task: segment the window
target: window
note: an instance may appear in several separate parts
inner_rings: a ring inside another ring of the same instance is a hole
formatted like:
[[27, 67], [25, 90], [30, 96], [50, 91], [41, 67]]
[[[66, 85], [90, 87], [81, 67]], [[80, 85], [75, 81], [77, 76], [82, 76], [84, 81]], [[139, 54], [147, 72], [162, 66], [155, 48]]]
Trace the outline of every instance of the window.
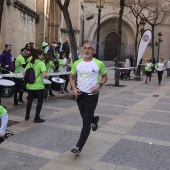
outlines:
[[1, 26], [2, 18], [3, 10], [4, 0], [0, 0], [0, 32], [1, 30]]

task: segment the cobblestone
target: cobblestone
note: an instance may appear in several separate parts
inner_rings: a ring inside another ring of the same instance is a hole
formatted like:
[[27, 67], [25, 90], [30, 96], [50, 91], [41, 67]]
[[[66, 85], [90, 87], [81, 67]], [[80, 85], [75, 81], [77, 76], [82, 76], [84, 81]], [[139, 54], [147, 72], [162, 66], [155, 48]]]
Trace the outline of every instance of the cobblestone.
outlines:
[[128, 134], [131, 135], [139, 136], [143, 137], [156, 139], [170, 141], [170, 126], [164, 125], [155, 124], [151, 123], [145, 123], [139, 122], [141, 123], [137, 123], [133, 128], [129, 130]]
[[[0, 151], [0, 169], [5, 170], [11, 170], [9, 169], [16, 170], [36, 170], [38, 169], [49, 162], [50, 160], [43, 158], [26, 154], [13, 151], [11, 151], [4, 149], [1, 148]], [[9, 157], [8, 158], [8, 159], [5, 158]]]
[[[128, 96], [127, 99], [124, 95], [124, 98], [119, 98], [121, 99], [115, 98], [116, 99], [110, 98], [108, 98], [101, 101], [103, 103], [109, 104], [112, 105], [129, 106], [132, 106], [138, 102], [139, 101], [136, 101], [128, 100]], [[116, 97], [121, 97], [119, 95]]]
[[167, 170], [168, 170], [168, 167], [170, 167], [169, 155], [170, 153], [170, 148], [158, 145], [152, 145], [142, 142], [126, 140], [127, 139], [122, 139], [112, 147], [99, 161], [115, 164], [130, 167], [139, 169], [144, 170], [149, 170], [154, 169], [152, 170], [159, 169], [163, 168]]
[[126, 111], [126, 108], [115, 106], [110, 106], [102, 105], [98, 105], [96, 109], [95, 113], [102, 114], [116, 115], [120, 115], [125, 109]]
[[154, 111], [150, 111], [142, 118], [144, 119], [154, 121], [163, 122], [170, 123], [170, 114], [165, 112], [158, 112]]
[[[80, 115], [80, 113], [70, 113], [68, 114], [55, 119], [51, 120], [51, 122], [60, 123], [67, 125], [76, 126], [82, 127], [82, 119]], [[102, 116], [101, 114], [100, 116], [100, 120], [98, 124], [99, 126], [99, 128], [109, 121], [110, 119], [110, 118]]]
[[[46, 126], [40, 125], [39, 126], [33, 127], [33, 128], [17, 134], [13, 136], [10, 140], [12, 142], [13, 142], [39, 148], [58, 152], [62, 153], [70, 148], [75, 145], [77, 141], [79, 136], [79, 132], [69, 130], [60, 128], [55, 128], [50, 126]], [[33, 135], [28, 135], [31, 134]]]

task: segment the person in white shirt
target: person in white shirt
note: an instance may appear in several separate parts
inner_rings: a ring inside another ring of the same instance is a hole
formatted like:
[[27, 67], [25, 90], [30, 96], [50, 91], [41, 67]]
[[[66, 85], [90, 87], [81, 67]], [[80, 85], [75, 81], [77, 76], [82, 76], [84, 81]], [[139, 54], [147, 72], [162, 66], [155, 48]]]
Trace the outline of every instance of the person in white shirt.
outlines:
[[[107, 75], [106, 69], [104, 63], [94, 58], [93, 57], [93, 50], [94, 50], [91, 42], [85, 42], [83, 46], [84, 58], [78, 59], [80, 60], [75, 61], [72, 67], [70, 75], [70, 82], [73, 92], [73, 93], [77, 98], [77, 103], [82, 119], [83, 126], [81, 132], [80, 137], [75, 147], [71, 149], [71, 153], [72, 152], [78, 155], [81, 151], [85, 144], [87, 140], [91, 130], [96, 131], [98, 127], [99, 116], [94, 116], [94, 114], [98, 101], [99, 94], [99, 90], [106, 82], [108, 78]], [[77, 84], [75, 84], [75, 80], [77, 76]]]
[[[59, 65], [58, 72], [62, 72], [62, 73], [67, 71], [68, 59], [66, 58], [67, 56], [66, 52], [62, 51], [61, 51], [59, 59]], [[62, 78], [66, 80], [64, 90], [66, 93], [70, 93], [69, 92], [67, 89], [67, 88], [69, 81], [69, 77], [66, 73], [65, 75], [60, 75], [60, 78]]]
[[150, 59], [148, 59], [146, 65], [145, 65], [146, 79], [145, 83], [147, 84], [148, 77], [149, 77], [149, 81], [151, 81], [151, 76], [153, 64], [150, 62]]
[[161, 58], [159, 62], [159, 63], [156, 64], [155, 68], [157, 72], [158, 76], [158, 83], [160, 86], [162, 79], [163, 71], [165, 70], [165, 66], [163, 60], [163, 58]]
[[170, 57], [169, 59], [166, 64], [167, 64], [167, 78], [170, 74]]
[[130, 78], [130, 74], [131, 70], [130, 68], [131, 66], [129, 56], [128, 56], [125, 62], [125, 69], [126, 67], [128, 71], [128, 75]]

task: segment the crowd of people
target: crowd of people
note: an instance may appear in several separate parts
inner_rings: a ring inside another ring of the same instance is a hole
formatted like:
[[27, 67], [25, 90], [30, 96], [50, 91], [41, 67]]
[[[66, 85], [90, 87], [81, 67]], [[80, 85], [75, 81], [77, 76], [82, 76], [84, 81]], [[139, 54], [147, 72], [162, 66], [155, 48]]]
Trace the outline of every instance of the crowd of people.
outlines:
[[[66, 72], [68, 67], [70, 70], [72, 63], [69, 57], [70, 50], [70, 46], [67, 39], [62, 48], [61, 47], [61, 42], [50, 44], [48, 42], [48, 37], [45, 37], [45, 41], [42, 44], [42, 49], [34, 49], [34, 43], [32, 42], [27, 43], [20, 51], [20, 53], [17, 58], [12, 59], [12, 44], [5, 44], [5, 48], [0, 56], [0, 70], [2, 74], [11, 74], [11, 65], [14, 64], [14, 70], [12, 71], [14, 74], [21, 73], [25, 75], [27, 70], [30, 68], [34, 69], [35, 78], [35, 82], [32, 84], [26, 82], [23, 77], [12, 77], [14, 78], [5, 77], [2, 79], [12, 80], [15, 84], [15, 88], [13, 96], [14, 100], [14, 107], [20, 107], [20, 103], [26, 103], [23, 99], [23, 94], [26, 89], [28, 93], [26, 109], [25, 121], [29, 121], [30, 117], [30, 113], [32, 105], [33, 99], [37, 99], [36, 113], [35, 114], [34, 123], [46, 122], [40, 116], [41, 111], [44, 98], [44, 87], [45, 89], [43, 78], [47, 78], [47, 79], [51, 80], [51, 76], [48, 76], [47, 73], [56, 72]], [[0, 132], [0, 143], [5, 135], [5, 130], [7, 125], [8, 119], [6, 107], [0, 103], [0, 117], [1, 121]], [[68, 74], [60, 76], [66, 80], [65, 87], [61, 93], [69, 93], [67, 86], [69, 82], [69, 76]], [[49, 96], [55, 96], [50, 88], [49, 89]]]
[[[156, 70], [158, 78], [158, 84], [160, 85], [162, 80], [162, 76], [165, 70], [167, 69], [167, 77], [170, 76], [170, 57], [169, 60], [165, 61], [163, 60], [165, 59], [161, 58], [160, 59], [157, 64], [155, 61], [155, 58], [152, 63], [151, 60], [152, 59], [147, 59], [146, 63], [141, 65], [144, 65], [145, 73], [146, 73], [146, 77], [145, 82], [146, 84], [151, 81], [152, 73], [156, 72], [154, 71]], [[132, 70], [131, 66], [132, 68], [134, 64], [133, 61], [132, 56], [127, 56], [126, 60], [125, 61], [124, 67], [128, 69], [121, 70], [120, 68], [120, 78], [122, 79], [128, 77], [130, 78], [131, 68]]]
[[[20, 107], [19, 102], [23, 102], [24, 83], [25, 81], [27, 93], [28, 92], [26, 108], [25, 121], [30, 121], [30, 114], [34, 97], [37, 101], [35, 116], [33, 122], [36, 123], [41, 123], [46, 121], [40, 117], [40, 113], [42, 108], [44, 97], [44, 87], [45, 89], [43, 78], [51, 80], [52, 78], [46, 73], [51, 73], [52, 71], [65, 72], [71, 69], [69, 77], [67, 74], [60, 75], [60, 78], [65, 79], [65, 84], [63, 93], [69, 93], [67, 87], [69, 80], [82, 118], [83, 125], [79, 140], [76, 145], [71, 151], [76, 154], [80, 153], [87, 140], [91, 130], [96, 131], [98, 127], [99, 116], [94, 116], [94, 112], [98, 103], [99, 89], [106, 83], [107, 79], [107, 75], [104, 63], [98, 60], [93, 57], [94, 51], [93, 45], [88, 42], [84, 44], [83, 49], [84, 53], [84, 57], [80, 59], [73, 63], [73, 62], [69, 60], [70, 48], [69, 44], [67, 39], [64, 44], [63, 42], [62, 48], [60, 41], [57, 45], [48, 43], [48, 37], [45, 37], [45, 40], [42, 44], [42, 49], [34, 49], [34, 43], [32, 42], [26, 44], [24, 48], [21, 49], [19, 55], [14, 61], [15, 68], [13, 73], [22, 73], [25, 78], [18, 77], [14, 77], [13, 80], [16, 86], [14, 94], [14, 106]], [[3, 52], [0, 56], [0, 61], [2, 70], [2, 74], [10, 74], [10, 65], [12, 62], [12, 57], [11, 53], [12, 49], [12, 44], [6, 44]], [[1, 104], [0, 107], [0, 117], [1, 121], [0, 132], [0, 143], [3, 142], [6, 135], [6, 130], [8, 119], [7, 109]], [[31, 75], [33, 69], [34, 75], [32, 77], [33, 81], [28, 79], [28, 75]], [[49, 95], [54, 96], [51, 89], [49, 91]], [[76, 83], [74, 82], [76, 77]]]

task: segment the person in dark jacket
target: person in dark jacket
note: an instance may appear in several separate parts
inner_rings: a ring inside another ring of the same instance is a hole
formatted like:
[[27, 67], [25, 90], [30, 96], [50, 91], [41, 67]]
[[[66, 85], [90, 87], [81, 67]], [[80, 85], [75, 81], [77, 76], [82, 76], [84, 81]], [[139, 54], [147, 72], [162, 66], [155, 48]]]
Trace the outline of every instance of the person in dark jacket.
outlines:
[[61, 47], [61, 42], [58, 42], [56, 48], [55, 46], [55, 51], [58, 51], [59, 54], [62, 50]]
[[6, 44], [5, 47], [5, 49], [0, 56], [0, 61], [2, 69], [2, 74], [6, 74], [9, 73], [8, 68], [9, 70], [9, 66], [12, 61], [12, 57], [11, 53], [12, 49], [12, 45], [10, 44]]
[[49, 50], [48, 49], [47, 53], [51, 53], [52, 54], [52, 58], [55, 59], [56, 58], [55, 54], [54, 50], [55, 52], [55, 48], [54, 44], [51, 44]]
[[66, 52], [67, 58], [68, 60], [70, 51], [70, 46], [68, 42], [68, 39], [66, 39], [65, 43], [63, 43], [62, 47], [62, 51]]

